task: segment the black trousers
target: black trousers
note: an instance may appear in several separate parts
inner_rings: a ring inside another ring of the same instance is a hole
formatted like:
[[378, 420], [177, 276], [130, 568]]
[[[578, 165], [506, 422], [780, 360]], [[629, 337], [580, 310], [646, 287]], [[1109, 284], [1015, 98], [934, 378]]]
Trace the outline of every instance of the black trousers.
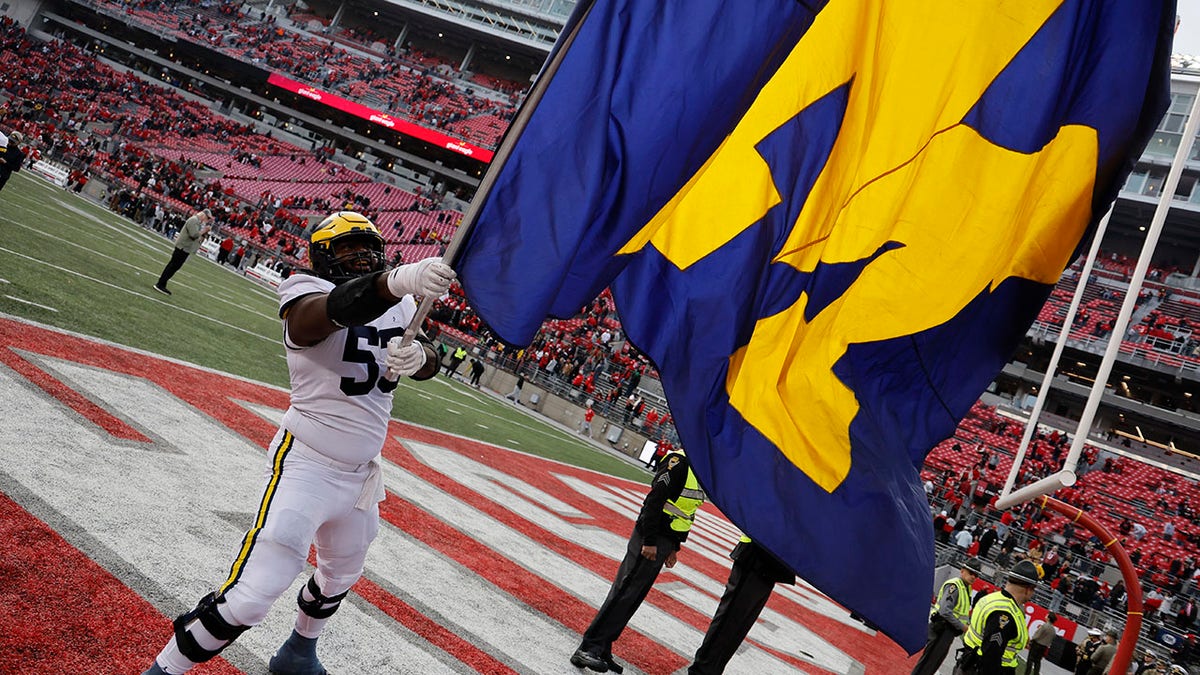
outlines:
[[1030, 643], [1029, 648], [1029, 657], [1026, 664], [1025, 675], [1040, 675], [1040, 668], [1041, 662], [1048, 650], [1047, 646], [1042, 645], [1035, 643]]
[[722, 673], [755, 623], [770, 596], [776, 583], [774, 578], [763, 575], [749, 555], [735, 559], [724, 593], [711, 623], [688, 671], [688, 675], [718, 675]]
[[156, 285], [160, 288], [165, 289], [167, 283], [182, 266], [190, 254], [182, 249], [175, 248], [169, 261], [163, 271]]
[[626, 554], [619, 568], [608, 595], [583, 636], [580, 648], [589, 653], [601, 657], [611, 657], [612, 646], [642, 603], [660, 572], [666, 559], [675, 549], [675, 542], [667, 537], [658, 537], [656, 559], [652, 561], [641, 556], [642, 537], [635, 527], [628, 544]]
[[940, 619], [935, 623], [931, 623], [928, 640], [920, 658], [913, 668], [912, 675], [935, 675], [944, 661], [955, 639], [960, 633]]

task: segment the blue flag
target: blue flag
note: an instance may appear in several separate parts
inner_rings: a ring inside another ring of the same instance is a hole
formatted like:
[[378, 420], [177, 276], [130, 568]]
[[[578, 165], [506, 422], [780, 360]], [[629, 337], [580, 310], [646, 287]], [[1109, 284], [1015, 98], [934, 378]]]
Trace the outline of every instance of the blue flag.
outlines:
[[1010, 355], [1087, 231], [1105, 211], [1166, 107], [1173, 0], [1014, 0], [980, 3], [951, 0], [760, 0], [751, 7], [718, 0], [597, 0], [588, 11], [520, 135], [507, 139], [457, 266], [472, 305], [503, 341], [527, 345], [546, 316], [569, 317], [610, 284], [626, 334], [658, 367], [683, 445], [711, 499], [732, 521], [823, 592], [861, 614], [912, 653], [924, 644], [933, 568], [931, 515], [917, 472], [929, 450], [950, 434]]

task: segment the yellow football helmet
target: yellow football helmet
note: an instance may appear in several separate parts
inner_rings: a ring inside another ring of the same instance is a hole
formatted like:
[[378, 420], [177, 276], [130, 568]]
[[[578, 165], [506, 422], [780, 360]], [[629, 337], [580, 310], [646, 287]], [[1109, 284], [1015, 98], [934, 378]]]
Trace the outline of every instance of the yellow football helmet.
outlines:
[[[341, 211], [331, 215], [321, 222], [311, 233], [308, 254], [313, 271], [319, 276], [338, 284], [372, 272], [381, 271], [386, 268], [384, 253], [384, 240], [378, 228], [364, 215], [349, 211]], [[349, 242], [362, 243], [364, 247], [350, 252], [342, 251]]]

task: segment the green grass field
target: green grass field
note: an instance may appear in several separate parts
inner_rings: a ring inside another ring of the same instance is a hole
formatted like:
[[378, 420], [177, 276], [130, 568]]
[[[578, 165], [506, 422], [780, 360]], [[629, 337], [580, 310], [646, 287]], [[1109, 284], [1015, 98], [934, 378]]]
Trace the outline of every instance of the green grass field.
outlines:
[[[28, 174], [17, 173], [0, 195], [0, 312], [282, 387], [289, 385], [274, 291], [198, 256], [192, 256], [169, 284], [175, 294], [166, 298], [151, 288], [169, 257], [172, 244], [158, 234], [138, 226], [100, 206]], [[410, 422], [647, 483], [649, 475], [643, 470], [493, 396], [439, 377], [424, 383], [406, 381], [396, 390], [394, 416]]]

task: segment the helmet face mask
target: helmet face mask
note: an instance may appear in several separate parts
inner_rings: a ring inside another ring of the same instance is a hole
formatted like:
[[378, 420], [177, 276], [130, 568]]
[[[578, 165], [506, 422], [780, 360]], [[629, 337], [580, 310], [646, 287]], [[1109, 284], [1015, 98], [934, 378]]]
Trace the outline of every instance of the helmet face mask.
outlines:
[[313, 270], [319, 276], [336, 284], [340, 284], [367, 274], [387, 269], [384, 254], [384, 241], [378, 229], [367, 217], [354, 212], [344, 211], [330, 215], [310, 234], [309, 258]]

